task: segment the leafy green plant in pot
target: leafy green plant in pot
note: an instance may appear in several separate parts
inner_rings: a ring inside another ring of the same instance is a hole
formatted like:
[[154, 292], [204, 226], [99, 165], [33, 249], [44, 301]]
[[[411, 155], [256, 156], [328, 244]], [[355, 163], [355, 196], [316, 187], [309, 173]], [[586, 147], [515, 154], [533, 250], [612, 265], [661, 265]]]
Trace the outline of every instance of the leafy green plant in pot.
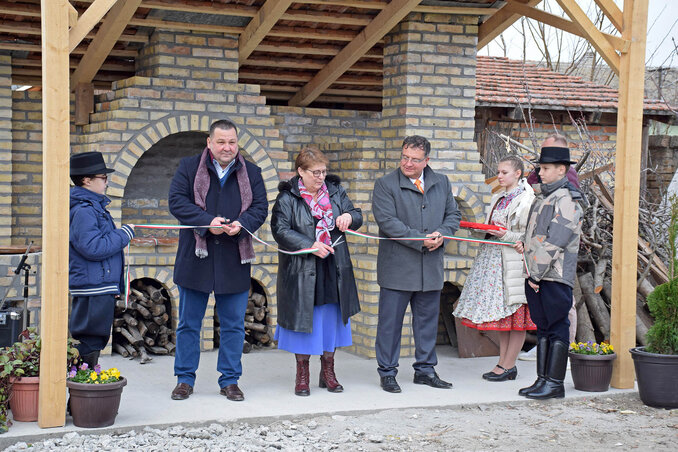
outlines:
[[[11, 407], [14, 420], [19, 421], [37, 421], [37, 412], [41, 341], [36, 329], [31, 327], [21, 333], [17, 342], [0, 350], [0, 433], [7, 431], [11, 424], [7, 416], [7, 408]], [[67, 349], [67, 369], [79, 360], [78, 350], [74, 347], [75, 341], [69, 337]]]
[[674, 195], [671, 199], [671, 219], [669, 227], [669, 246], [671, 251], [670, 274], [669, 282], [657, 286], [647, 299], [647, 303], [655, 322], [646, 335], [647, 346], [630, 349], [634, 363], [640, 398], [646, 405], [665, 408], [678, 408], [678, 335], [678, 278], [676, 273], [678, 269], [677, 247], [676, 242], [678, 238], [678, 197]]

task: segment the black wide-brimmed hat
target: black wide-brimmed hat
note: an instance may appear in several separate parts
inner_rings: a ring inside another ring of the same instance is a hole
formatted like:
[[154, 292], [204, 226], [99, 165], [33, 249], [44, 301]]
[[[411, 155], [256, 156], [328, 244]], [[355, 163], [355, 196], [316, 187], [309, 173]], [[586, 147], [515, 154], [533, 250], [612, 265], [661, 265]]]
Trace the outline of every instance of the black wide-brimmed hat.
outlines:
[[570, 160], [570, 151], [568, 147], [554, 146], [548, 146], [546, 147], [542, 147], [540, 157], [537, 163], [554, 163], [573, 164], [577, 162]]
[[92, 151], [94, 152], [88, 152], [75, 154], [70, 157], [70, 176], [79, 176], [94, 175], [103, 173], [105, 174], [114, 172], [114, 169], [107, 168], [104, 161], [103, 156], [100, 152]]

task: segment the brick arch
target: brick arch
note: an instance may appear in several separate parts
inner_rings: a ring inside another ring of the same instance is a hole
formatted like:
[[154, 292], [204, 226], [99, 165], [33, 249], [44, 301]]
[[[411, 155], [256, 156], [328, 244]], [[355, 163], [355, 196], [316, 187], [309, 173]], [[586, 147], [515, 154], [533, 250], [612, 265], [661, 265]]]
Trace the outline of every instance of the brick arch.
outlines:
[[[218, 116], [190, 114], [167, 116], [158, 120], [137, 132], [121, 150], [113, 166], [116, 173], [122, 175], [122, 181], [112, 178], [110, 182], [109, 197], [114, 198], [123, 198], [126, 182], [134, 166], [141, 156], [160, 140], [174, 134], [184, 132], [207, 131], [212, 123], [223, 118], [223, 115]], [[253, 136], [245, 126], [234, 121], [238, 128], [238, 143], [241, 150], [256, 164], [261, 168], [267, 192], [276, 190], [277, 182], [275, 177], [277, 173], [270, 157], [265, 149], [254, 135]]]
[[251, 268], [251, 278], [258, 282], [264, 290], [267, 301], [267, 306], [269, 309], [269, 319], [277, 319], [277, 298], [276, 277], [271, 274], [268, 269], [261, 265], [253, 265]]
[[453, 185], [452, 190], [453, 194], [464, 217], [469, 221], [483, 223], [485, 222], [485, 204], [479, 196], [465, 185]]

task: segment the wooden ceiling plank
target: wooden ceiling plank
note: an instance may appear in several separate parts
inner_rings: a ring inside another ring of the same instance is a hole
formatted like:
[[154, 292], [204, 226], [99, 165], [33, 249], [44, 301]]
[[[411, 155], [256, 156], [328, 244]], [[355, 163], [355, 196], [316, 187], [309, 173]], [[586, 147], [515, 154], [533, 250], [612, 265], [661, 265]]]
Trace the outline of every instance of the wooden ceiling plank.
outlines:
[[89, 46], [78, 67], [73, 73], [71, 77], [71, 86], [74, 87], [79, 83], [90, 83], [103, 63], [129, 21], [141, 3], [141, 0], [121, 0], [116, 3], [106, 16], [95, 37]]
[[[105, 63], [101, 66], [101, 70], [107, 71], [128, 72], [134, 72], [135, 67], [133, 63], [128, 63]], [[32, 59], [12, 58], [12, 67], [41, 67], [41, 60], [37, 59]], [[76, 68], [79, 63], [79, 60], [71, 59], [69, 65], [70, 68]]]
[[35, 5], [13, 5], [8, 3], [0, 5], [0, 14], [14, 15], [18, 16], [27, 17], [32, 17], [39, 18], [41, 14], [40, 10], [40, 6]]
[[117, 0], [95, 0], [87, 9], [73, 27], [69, 30], [69, 52], [76, 48], [87, 35], [101, 20], [104, 16], [111, 8], [115, 4]]
[[[283, 68], [306, 69], [317, 70], [322, 69], [328, 62], [309, 59], [281, 58], [250, 58], [244, 63], [243, 67], [256, 66], [260, 66], [269, 68], [271, 66]], [[356, 63], [346, 71], [359, 72], [382, 73], [384, 68], [381, 64], [365, 62], [366, 63]]]
[[174, 22], [157, 19], [137, 18], [131, 18], [128, 24], [132, 26], [157, 28], [166, 30], [185, 31], [208, 32], [231, 34], [240, 34], [244, 29], [241, 27], [227, 26], [208, 24], [199, 24], [184, 22]]
[[[506, 4], [505, 8], [516, 13], [562, 30], [581, 37], [587, 38], [580, 26], [576, 23], [559, 16], [547, 12], [543, 10], [525, 5], [516, 2]], [[601, 32], [602, 34], [616, 50], [625, 51], [630, 43], [620, 37]]]
[[[192, 13], [200, 13], [216, 15], [244, 17], [253, 17], [258, 13], [258, 8], [244, 5], [228, 4], [215, 4], [211, 1], [185, 0], [168, 3], [162, 0], [143, 0], [140, 6], [142, 8]], [[95, 0], [77, 0], [84, 2], [91, 2]]]
[[373, 19], [369, 17], [355, 17], [355, 15], [342, 15], [335, 13], [331, 13], [319, 11], [309, 11], [291, 10], [282, 15], [281, 19], [284, 20], [319, 23], [338, 24], [361, 26], [366, 26], [371, 23]]
[[349, 42], [353, 40], [357, 34], [357, 32], [342, 30], [321, 29], [306, 27], [299, 27], [279, 26], [280, 25], [274, 27], [268, 32], [268, 36], [273, 37], [282, 37], [302, 39], [325, 40]]
[[[485, 7], [446, 6], [439, 5], [420, 5], [413, 9], [416, 12], [465, 15], [489, 15], [493, 14], [499, 10], [499, 8]], [[359, 9], [382, 10], [389, 4], [386, 2], [371, 2], [356, 0], [298, 0], [294, 3], [341, 6]]]
[[573, 22], [579, 25], [586, 38], [589, 42], [598, 52], [608, 64], [615, 73], [619, 76], [620, 58], [614, 48], [587, 16], [585, 13], [574, 0], [555, 0], [570, 18]]
[[293, 0], [267, 0], [262, 6], [257, 15], [253, 17], [239, 38], [239, 60], [241, 63], [247, 59], [272, 28], [285, 13], [291, 4]]
[[[16, 23], [15, 24], [9, 23], [0, 24], [0, 32], [6, 33], [39, 36], [42, 34], [40, 28], [33, 25]], [[144, 43], [148, 42], [148, 37], [141, 34], [121, 34], [118, 40], [124, 42], [133, 42]], [[96, 35], [94, 32], [88, 32], [85, 38], [88, 39], [93, 39]]]
[[[0, 50], [23, 51], [41, 53], [41, 46], [38, 44], [9, 43], [0, 42]], [[137, 50], [132, 50], [112, 49], [108, 56], [114, 56], [128, 58], [132, 58], [136, 57], [138, 53]], [[72, 55], [81, 55], [86, 53], [87, 49], [84, 46], [80, 46], [71, 52]]]
[[[477, 50], [480, 50], [502, 33], [520, 18], [522, 16], [509, 10], [504, 7], [497, 12], [479, 26], [478, 33], [478, 39]], [[526, 2], [522, 2], [529, 6], [536, 6], [543, 0], [530, 0]]]
[[355, 63], [396, 25], [419, 4], [421, 0], [393, 0], [385, 9], [381, 11], [367, 27], [350, 43], [335, 56], [326, 67], [320, 70], [288, 103], [294, 106], [307, 106], [342, 75], [345, 71]]
[[594, 0], [597, 5], [617, 30], [621, 32], [623, 28], [623, 16], [622, 12], [616, 4], [611, 0]]
[[[342, 50], [338, 46], [319, 45], [298, 45], [265, 43], [259, 45], [255, 51], [259, 51], [273, 53], [295, 54], [310, 55], [335, 56]], [[383, 59], [383, 51], [380, 49], [371, 49], [362, 56], [362, 58]]]

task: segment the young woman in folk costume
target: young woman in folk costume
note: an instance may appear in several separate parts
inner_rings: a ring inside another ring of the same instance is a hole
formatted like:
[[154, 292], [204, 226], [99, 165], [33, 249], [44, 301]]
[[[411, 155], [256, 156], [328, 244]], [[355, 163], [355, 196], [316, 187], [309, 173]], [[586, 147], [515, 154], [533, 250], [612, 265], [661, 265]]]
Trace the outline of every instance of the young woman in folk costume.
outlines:
[[[491, 371], [483, 374], [483, 378], [490, 381], [514, 380], [517, 375], [515, 361], [523, 345], [527, 330], [536, 330], [536, 326], [530, 318], [524, 291], [523, 257], [510, 246], [483, 244], [476, 258], [465, 283], [454, 315], [462, 320], [462, 325], [480, 330], [493, 330], [499, 332], [500, 344], [499, 362]], [[524, 169], [522, 161], [516, 156], [510, 155], [501, 159], [498, 165], [497, 179], [503, 190], [495, 194], [491, 200], [487, 223], [507, 228], [500, 231], [486, 231], [501, 241], [514, 242], [523, 239], [530, 208], [535, 195], [533, 190], [523, 177]]]

